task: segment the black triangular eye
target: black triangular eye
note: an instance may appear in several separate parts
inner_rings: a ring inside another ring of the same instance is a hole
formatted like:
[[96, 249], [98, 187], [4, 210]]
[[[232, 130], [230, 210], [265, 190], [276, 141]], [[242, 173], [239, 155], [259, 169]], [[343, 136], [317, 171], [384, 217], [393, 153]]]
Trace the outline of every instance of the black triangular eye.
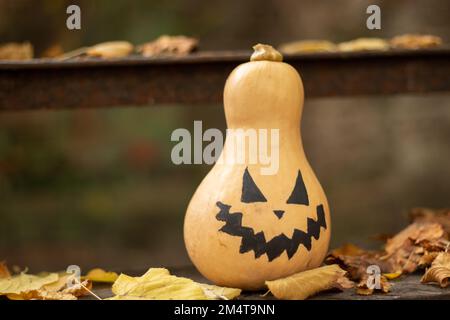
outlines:
[[292, 193], [287, 201], [288, 204], [294, 204], [309, 205], [309, 200], [306, 188], [300, 171], [299, 170], [298, 174], [294, 188], [292, 192]]
[[256, 185], [247, 168], [246, 169], [243, 176], [243, 184], [242, 189], [241, 202], [246, 203], [263, 202], [267, 202], [266, 198], [264, 196], [257, 186]]

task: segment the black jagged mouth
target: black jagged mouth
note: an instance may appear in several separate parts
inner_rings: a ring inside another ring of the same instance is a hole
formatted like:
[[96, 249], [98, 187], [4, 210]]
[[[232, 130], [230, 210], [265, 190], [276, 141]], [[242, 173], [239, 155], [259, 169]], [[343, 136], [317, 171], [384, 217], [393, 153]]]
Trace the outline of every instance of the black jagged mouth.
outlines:
[[269, 261], [276, 260], [285, 250], [290, 260], [294, 255], [302, 244], [309, 252], [311, 250], [312, 242], [312, 238], [318, 240], [320, 236], [321, 228], [327, 229], [323, 205], [316, 206], [317, 220], [307, 217], [307, 232], [295, 228], [291, 239], [283, 233], [266, 242], [264, 232], [255, 233], [253, 229], [242, 225], [242, 218], [243, 214], [240, 212], [230, 213], [231, 206], [223, 204], [221, 201], [216, 203], [220, 211], [216, 216], [217, 220], [225, 222], [225, 224], [219, 231], [226, 233], [232, 236], [241, 237], [241, 243], [239, 252], [243, 254], [250, 251], [254, 252], [255, 258], [258, 258], [265, 254], [267, 255]]

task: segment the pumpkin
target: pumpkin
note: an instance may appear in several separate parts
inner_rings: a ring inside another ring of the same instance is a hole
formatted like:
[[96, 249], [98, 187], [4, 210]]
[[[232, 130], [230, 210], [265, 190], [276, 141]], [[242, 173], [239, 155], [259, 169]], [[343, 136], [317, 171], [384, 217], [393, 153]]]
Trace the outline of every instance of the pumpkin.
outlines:
[[[330, 219], [328, 202], [321, 186], [306, 158], [302, 144], [300, 126], [304, 97], [303, 83], [298, 73], [291, 65], [282, 62], [282, 55], [270, 46], [257, 45], [250, 61], [239, 66], [231, 73], [226, 82], [224, 92], [224, 106], [228, 129], [279, 129], [279, 135], [279, 167], [276, 173], [271, 175], [261, 175], [261, 163], [220, 161], [223, 156], [234, 147], [227, 137], [219, 159], [197, 189], [188, 206], [184, 226], [184, 237], [187, 250], [192, 262], [206, 278], [218, 285], [249, 290], [263, 289], [265, 281], [277, 279], [320, 266], [327, 252], [330, 236]], [[255, 152], [248, 147], [247, 152]], [[270, 140], [269, 144], [278, 142]]]

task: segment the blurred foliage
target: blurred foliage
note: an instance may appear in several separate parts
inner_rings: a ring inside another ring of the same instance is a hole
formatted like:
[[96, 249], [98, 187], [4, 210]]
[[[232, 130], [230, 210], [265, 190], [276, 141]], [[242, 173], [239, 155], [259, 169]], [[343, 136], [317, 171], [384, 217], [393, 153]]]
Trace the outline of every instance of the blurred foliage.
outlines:
[[[182, 217], [189, 198], [207, 168], [193, 167], [176, 167], [170, 160], [171, 147], [170, 136], [174, 128], [189, 126], [184, 109], [177, 106], [151, 109], [127, 108], [122, 109], [49, 112], [5, 113], [0, 118], [0, 201], [0, 256], [8, 258], [34, 246], [51, 246], [56, 244], [70, 247], [92, 245], [91, 251], [100, 250], [105, 247], [114, 248], [119, 251], [128, 248], [149, 250], [168, 237], [169, 244], [175, 241], [182, 247]], [[178, 229], [176, 237], [170, 236], [174, 229]], [[150, 234], [148, 230], [160, 230]]]

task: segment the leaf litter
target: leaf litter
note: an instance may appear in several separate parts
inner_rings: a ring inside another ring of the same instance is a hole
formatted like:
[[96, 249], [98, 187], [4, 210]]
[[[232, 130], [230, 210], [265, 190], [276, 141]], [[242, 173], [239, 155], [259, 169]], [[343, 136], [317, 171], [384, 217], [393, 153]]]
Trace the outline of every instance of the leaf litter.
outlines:
[[[277, 299], [306, 299], [321, 292], [331, 290], [346, 290], [353, 289], [358, 295], [370, 295], [376, 293], [388, 293], [392, 287], [392, 280], [401, 281], [403, 275], [425, 269], [421, 282], [425, 284], [436, 284], [443, 288], [447, 288], [450, 275], [450, 255], [449, 251], [450, 209], [435, 210], [422, 208], [412, 210], [410, 215], [412, 223], [393, 237], [388, 238], [382, 250], [370, 251], [349, 243], [331, 251], [325, 260], [325, 266], [301, 272], [288, 277], [265, 282], [269, 290]], [[110, 300], [173, 300], [188, 299], [199, 300], [234, 299], [240, 297], [241, 289], [221, 287], [197, 282], [190, 279], [173, 275], [165, 268], [151, 268], [141, 277], [133, 277], [97, 268], [92, 270], [73, 286], [68, 286], [69, 280], [73, 275], [65, 273], [44, 273], [36, 275], [27, 274], [26, 271], [13, 275], [5, 262], [0, 262], [0, 295], [14, 300], [74, 300], [92, 293], [92, 284], [97, 282], [111, 284], [114, 295]], [[368, 285], [369, 281], [368, 267], [376, 265], [380, 269], [379, 287], [375, 288]]]

